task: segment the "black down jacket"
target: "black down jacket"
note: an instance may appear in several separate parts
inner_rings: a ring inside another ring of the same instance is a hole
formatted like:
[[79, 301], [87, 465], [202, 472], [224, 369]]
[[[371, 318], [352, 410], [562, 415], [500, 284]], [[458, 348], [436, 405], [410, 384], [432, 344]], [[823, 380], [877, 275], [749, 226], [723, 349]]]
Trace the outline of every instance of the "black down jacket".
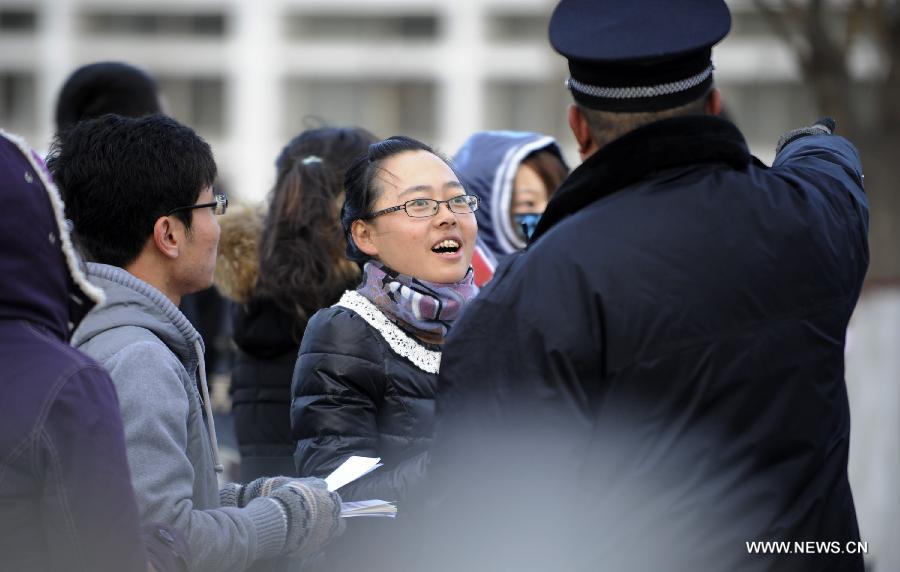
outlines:
[[325, 477], [351, 455], [380, 457], [384, 466], [339, 490], [344, 501], [377, 499], [397, 501], [398, 515], [396, 519], [372, 518], [350, 518], [346, 533], [328, 548], [322, 558], [312, 564], [311, 572], [361, 569], [393, 572], [410, 569], [418, 544], [418, 533], [402, 502], [423, 478], [428, 458], [427, 450], [433, 435], [434, 402], [440, 353], [418, 343], [388, 322], [384, 315], [355, 292], [349, 292], [339, 301], [356, 309], [338, 305], [316, 312], [307, 326], [293, 378], [291, 417], [292, 433], [296, 441], [295, 462], [299, 475]]
[[[406, 491], [420, 479], [426, 463], [426, 450], [432, 438], [436, 373], [429, 373], [394, 351], [381, 332], [356, 311], [338, 305], [317, 312], [307, 326], [293, 378], [293, 398], [291, 410], [292, 435], [296, 443], [295, 462], [299, 475], [325, 477], [350, 456], [380, 457], [384, 466], [363, 478], [342, 488], [340, 492], [344, 500], [402, 500]], [[440, 355], [400, 333], [407, 348], [433, 358]], [[382, 321], [387, 319], [370, 304], [371, 309]], [[341, 301], [352, 295], [358, 302], [362, 297], [351, 291]], [[391, 331], [400, 332], [396, 326], [390, 325]]]
[[234, 341], [238, 348], [233, 369], [231, 391], [235, 430], [241, 454], [241, 479], [244, 483], [263, 476], [294, 474], [293, 453], [294, 447], [290, 429], [290, 383], [304, 324], [292, 317], [268, 298], [254, 298], [246, 304], [235, 306], [234, 325]]

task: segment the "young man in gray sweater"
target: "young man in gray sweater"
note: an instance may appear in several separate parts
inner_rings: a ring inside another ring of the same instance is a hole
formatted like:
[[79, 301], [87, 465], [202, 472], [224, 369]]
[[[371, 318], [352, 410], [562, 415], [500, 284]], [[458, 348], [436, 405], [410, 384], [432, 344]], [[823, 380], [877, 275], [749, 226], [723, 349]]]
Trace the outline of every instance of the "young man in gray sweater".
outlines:
[[221, 471], [203, 361], [204, 341], [177, 307], [182, 296], [211, 285], [219, 235], [217, 216], [225, 211], [228, 200], [212, 191], [217, 169], [209, 146], [190, 129], [160, 114], [134, 119], [109, 115], [80, 123], [56, 138], [48, 164], [64, 196], [67, 217], [73, 222], [76, 242], [91, 262], [86, 269], [90, 280], [106, 292], [106, 304], [90, 313], [75, 332], [72, 344], [100, 362], [109, 372], [115, 385], [125, 426], [126, 449], [141, 520], [169, 523], [185, 533], [192, 555], [191, 570], [233, 572], [246, 570], [259, 560], [281, 556], [305, 558], [319, 551], [341, 528], [339, 495], [328, 492], [320, 479], [263, 478], [246, 485], [218, 485], [216, 473]]

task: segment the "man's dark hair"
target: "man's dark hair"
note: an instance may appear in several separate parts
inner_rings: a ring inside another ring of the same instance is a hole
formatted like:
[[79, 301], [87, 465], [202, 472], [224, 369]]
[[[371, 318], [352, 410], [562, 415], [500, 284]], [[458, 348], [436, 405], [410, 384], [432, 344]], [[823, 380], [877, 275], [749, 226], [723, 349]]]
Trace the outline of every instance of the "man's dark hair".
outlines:
[[65, 82], [58, 97], [55, 115], [57, 130], [62, 131], [81, 121], [98, 117], [111, 113], [129, 117], [140, 117], [161, 111], [157, 83], [151, 76], [141, 69], [125, 63], [117, 62], [98, 62], [82, 66], [73, 72]]
[[[157, 219], [178, 207], [195, 204], [203, 189], [213, 184], [218, 171], [209, 145], [191, 129], [164, 115], [152, 115], [137, 119], [107, 115], [100, 118], [84, 121], [57, 135], [51, 148], [48, 165], [65, 201], [66, 216], [73, 221], [75, 237], [88, 258], [97, 262], [123, 267], [134, 261], [151, 235]], [[192, 211], [188, 210], [174, 214], [190, 229]]]
[[347, 244], [346, 254], [348, 259], [362, 264], [372, 258], [357, 247], [352, 237], [351, 229], [354, 221], [365, 217], [371, 213], [381, 191], [376, 184], [376, 175], [381, 171], [384, 161], [403, 152], [422, 150], [437, 156], [455, 172], [454, 167], [448, 159], [428, 145], [410, 137], [397, 135], [370, 144], [367, 153], [361, 157], [347, 170], [344, 181], [345, 200], [341, 212], [341, 221]]

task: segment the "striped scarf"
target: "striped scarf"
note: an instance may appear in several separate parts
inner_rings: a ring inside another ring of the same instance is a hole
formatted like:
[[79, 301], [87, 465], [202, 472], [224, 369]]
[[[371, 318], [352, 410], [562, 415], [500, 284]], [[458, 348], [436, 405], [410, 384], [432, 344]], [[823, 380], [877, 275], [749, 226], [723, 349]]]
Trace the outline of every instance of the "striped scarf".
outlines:
[[356, 290], [378, 307], [385, 315], [399, 326], [424, 340], [440, 343], [449, 332], [453, 323], [461, 314], [466, 305], [480, 291], [473, 281], [474, 273], [470, 267], [462, 281], [449, 284], [442, 284], [430, 282], [395, 272], [377, 261], [369, 261], [364, 265], [362, 282]]

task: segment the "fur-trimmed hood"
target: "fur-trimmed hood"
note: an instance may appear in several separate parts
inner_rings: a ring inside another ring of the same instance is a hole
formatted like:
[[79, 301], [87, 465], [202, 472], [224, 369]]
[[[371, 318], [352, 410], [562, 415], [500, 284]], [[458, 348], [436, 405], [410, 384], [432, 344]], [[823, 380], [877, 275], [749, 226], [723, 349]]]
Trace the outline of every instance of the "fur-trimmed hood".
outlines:
[[214, 282], [222, 295], [240, 304], [246, 304], [253, 295], [259, 275], [259, 245], [263, 222], [263, 214], [259, 207], [243, 206], [233, 209], [220, 219], [221, 232], [220, 236]]
[[23, 320], [46, 328], [63, 340], [68, 340], [74, 328], [93, 306], [104, 301], [103, 291], [89, 283], [83, 271], [83, 264], [73, 245], [64, 215], [64, 206], [58, 190], [41, 159], [20, 137], [0, 131], [0, 248], [0, 320]]

